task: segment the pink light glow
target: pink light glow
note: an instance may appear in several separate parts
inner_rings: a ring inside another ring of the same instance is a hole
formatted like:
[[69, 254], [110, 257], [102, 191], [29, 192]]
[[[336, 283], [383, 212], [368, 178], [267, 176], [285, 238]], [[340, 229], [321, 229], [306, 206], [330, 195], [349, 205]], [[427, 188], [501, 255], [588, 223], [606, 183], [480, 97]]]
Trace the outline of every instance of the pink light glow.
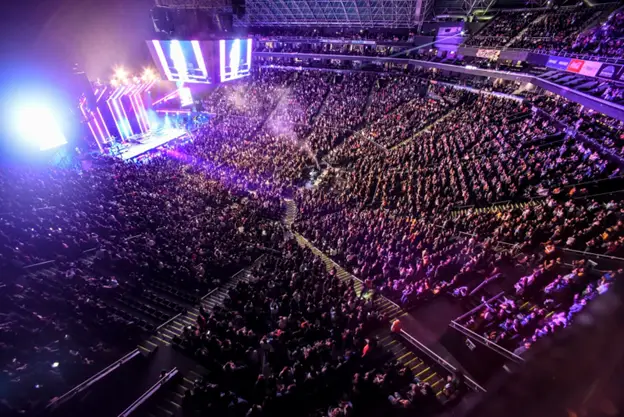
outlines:
[[180, 91], [176, 90], [153, 103], [153, 105], [155, 105], [163, 101], [167, 101], [174, 98], [178, 93]]
[[134, 87], [131, 87], [127, 93], [131, 105], [137, 118], [139, 129], [141, 133], [145, 133], [145, 132], [141, 123], [139, 119], [139, 117], [135, 101], [134, 100], [134, 91], [138, 88]]
[[[102, 90], [98, 97], [97, 96], [96, 103], [99, 102], [102, 97], [107, 90], [107, 89], [106, 85]], [[97, 95], [97, 92], [96, 93]]]
[[111, 136], [104, 119], [98, 106], [97, 111], [99, 116], [102, 124], [104, 127], [107, 134], [106, 138], [110, 138]]
[[156, 110], [157, 113], [167, 113], [184, 114], [190, 114], [191, 112], [191, 110]]
[[143, 115], [140, 100], [139, 102], [140, 95], [140, 91], [139, 89], [132, 97], [136, 107], [136, 116], [143, 133], [149, 131], [149, 127], [147, 126], [143, 117]]
[[[105, 142], [105, 138], [103, 133], [95, 117], [93, 117], [93, 119], [98, 131], [99, 132], [103, 142]], [[103, 151], [102, 147], [99, 140], [98, 142], [97, 138], [96, 141], [97, 142], [101, 152]], [[93, 115], [92, 111], [91, 114]]]
[[144, 119], [145, 122], [149, 132], [150, 129], [151, 131], [151, 127], [148, 115], [147, 116], [145, 105], [143, 101], [143, 99], [141, 95], [139, 95], [139, 99], [141, 104], [141, 109]]
[[148, 132], [150, 129], [149, 121], [147, 115], [144, 102], [142, 98], [143, 93], [149, 89], [155, 82], [156, 81], [151, 81], [142, 88], [141, 88], [139, 93], [137, 97], [137, 102], [139, 105], [139, 107], [142, 119]]

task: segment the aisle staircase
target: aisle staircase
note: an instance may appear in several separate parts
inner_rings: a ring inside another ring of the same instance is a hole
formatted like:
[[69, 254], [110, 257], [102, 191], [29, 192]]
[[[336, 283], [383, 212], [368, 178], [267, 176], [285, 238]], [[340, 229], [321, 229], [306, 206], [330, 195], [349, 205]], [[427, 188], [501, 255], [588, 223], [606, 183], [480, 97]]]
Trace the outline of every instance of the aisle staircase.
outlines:
[[[194, 380], [206, 374], [206, 369], [192, 359], [184, 360], [189, 365], [185, 368], [179, 365], [181, 377], [168, 388], [161, 393], [146, 407], [144, 412], [137, 414], [141, 416], [152, 417], [173, 417], [181, 415], [184, 396], [185, 391], [193, 388]], [[172, 339], [182, 333], [184, 327], [194, 325], [199, 312], [199, 306], [196, 306], [183, 315], [181, 315], [159, 329], [156, 334], [138, 346], [143, 352], [150, 353], [158, 349], [171, 349]], [[260, 262], [266, 255], [262, 255], [251, 265], [232, 276], [226, 284], [212, 291], [202, 298], [200, 303], [207, 312], [211, 311], [214, 307], [223, 303], [229, 289], [234, 287], [238, 282], [249, 280], [252, 275], [250, 271], [256, 263]], [[166, 354], [171, 355], [184, 355], [178, 352], [169, 350]]]
[[365, 119], [368, 115], [369, 110], [373, 99], [375, 86], [375, 82], [372, 82], [368, 91], [367, 98], [364, 105], [362, 109], [362, 115]]
[[441, 122], [456, 112], [457, 108], [452, 108], [446, 113], [442, 116], [433, 121], [429, 124], [423, 128], [416, 132], [406, 140], [399, 143], [390, 148], [389, 151], [393, 151], [398, 148], [403, 146], [411, 142], [422, 134], [429, 131], [432, 127]]
[[424, 360], [417, 354], [413, 348], [409, 347], [407, 343], [401, 339], [392, 336], [388, 329], [373, 333], [373, 336], [377, 337], [380, 345], [386, 350], [392, 354], [393, 358], [403, 365], [409, 367], [413, 373], [421, 382], [430, 384], [437, 396], [443, 395], [444, 383], [445, 378], [436, 371], [437, 366], [431, 364], [431, 360]]
[[291, 228], [291, 227], [294, 222], [296, 218], [297, 212], [297, 207], [293, 199], [284, 199], [284, 200], [286, 207], [286, 212], [283, 221], [287, 228]]
[[527, 25], [515, 36], [511, 38], [509, 42], [508, 42], [502, 47], [506, 48], [511, 46], [517, 40], [521, 39], [527, 31], [531, 26], [539, 23], [543, 20], [549, 15], [545, 14], [540, 14], [539, 16]]
[[[377, 337], [381, 346], [393, 355], [394, 359], [403, 364], [410, 367], [414, 374], [420, 381], [429, 383], [433, 388], [438, 396], [442, 395], [444, 384], [444, 377], [437, 372], [432, 365], [430, 360], [424, 360], [422, 355], [400, 338], [392, 337], [388, 327], [374, 332], [372, 336]], [[321, 258], [325, 264], [328, 271], [335, 269], [337, 273], [337, 277], [344, 281], [354, 280], [356, 292], [359, 296], [363, 288], [363, 282], [351, 274], [313, 245], [309, 241], [299, 234], [295, 232], [295, 237], [301, 246], [310, 248], [314, 254]], [[407, 315], [398, 305], [382, 296], [377, 296], [376, 303], [378, 310], [388, 318], [388, 322], [391, 323], [396, 319]]]

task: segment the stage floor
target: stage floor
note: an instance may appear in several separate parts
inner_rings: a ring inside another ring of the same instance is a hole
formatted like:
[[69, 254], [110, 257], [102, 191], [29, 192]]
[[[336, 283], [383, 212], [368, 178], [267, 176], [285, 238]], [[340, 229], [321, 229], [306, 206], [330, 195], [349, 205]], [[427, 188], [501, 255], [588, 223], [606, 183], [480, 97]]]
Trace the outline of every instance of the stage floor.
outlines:
[[136, 138], [142, 143], [131, 143], [124, 149], [120, 151], [117, 155], [124, 160], [132, 159], [141, 155], [153, 149], [163, 145], [171, 141], [187, 134], [187, 130], [176, 128], [170, 128], [166, 129], [162, 129], [142, 135]]

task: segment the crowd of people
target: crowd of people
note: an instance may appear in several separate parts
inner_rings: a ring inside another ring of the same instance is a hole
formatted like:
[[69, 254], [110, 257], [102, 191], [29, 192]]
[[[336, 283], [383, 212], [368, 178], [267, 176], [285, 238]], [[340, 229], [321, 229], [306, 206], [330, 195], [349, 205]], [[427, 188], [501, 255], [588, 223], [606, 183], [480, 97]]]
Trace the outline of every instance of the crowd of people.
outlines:
[[589, 142], [593, 143], [596, 149], [600, 149], [604, 155], [611, 155], [616, 158], [624, 158], [624, 122], [609, 116], [594, 111], [586, 108], [576, 103], [564, 100], [554, 95], [553, 94], [535, 96], [530, 99], [534, 105], [551, 114], [564, 125], [575, 130], [584, 136]]
[[593, 299], [609, 290], [615, 281], [622, 278], [623, 270], [599, 272], [592, 270], [591, 266], [582, 261], [575, 263], [571, 269], [564, 268], [559, 260], [551, 259], [533, 270], [527, 275], [520, 277], [515, 285], [515, 294], [488, 301], [484, 299], [482, 307], [472, 314], [462, 319], [460, 324], [522, 357], [531, 346], [540, 339], [570, 325], [574, 319]]
[[[0, 260], [4, 273], [1, 329], [3, 398], [14, 407], [29, 407], [20, 400], [47, 399], [62, 392], [127, 352], [137, 339], [180, 310], [181, 305], [165, 303], [147, 288], [155, 282], [162, 281], [193, 296], [202, 295], [219, 284], [223, 278], [252, 260], [257, 254], [256, 245], [274, 246], [277, 238], [275, 224], [281, 213], [281, 199], [271, 195], [255, 196], [243, 189], [206, 178], [199, 169], [171, 158], [158, 158], [140, 165], [105, 158], [96, 160], [89, 170], [5, 168], [0, 172], [2, 192], [2, 222]], [[148, 297], [153, 305], [162, 305], [162, 310], [137, 309]], [[124, 312], [123, 304], [130, 296], [137, 307]], [[37, 264], [44, 263], [45, 271], [38, 271]], [[93, 259], [84, 263], [85, 255]]]
[[620, 10], [610, 14], [607, 20], [599, 24], [595, 25], [579, 34], [572, 44], [566, 47], [564, 50], [570, 52], [617, 58], [621, 57], [624, 53], [624, 42], [622, 38], [624, 35], [624, 11]]
[[469, 46], [495, 47], [505, 46], [526, 27], [538, 17], [539, 13], [534, 11], [523, 11], [521, 12], [503, 12], [498, 14], [492, 21], [488, 23], [480, 30], [467, 40], [465, 44]]
[[[505, 47], [534, 50], [555, 55], [559, 53], [574, 53], [599, 57], [621, 57], [624, 52], [624, 45], [622, 38], [624, 31], [624, 12], [618, 9], [609, 14], [605, 13], [613, 10], [600, 5], [588, 6], [581, 4], [541, 12], [533, 11], [522, 11], [502, 12], [495, 16], [493, 20], [475, 33], [464, 43], [469, 46], [484, 47]], [[606, 19], [600, 20], [604, 12]]]
[[[3, 281], [0, 338], [4, 407], [26, 407], [24, 400], [58, 393], [133, 345], [137, 338], [183, 307], [183, 303], [169, 305], [167, 312], [139, 309], [142, 299], [164, 307], [152, 286], [177, 288], [192, 298], [203, 295], [241, 267], [250, 265], [264, 247], [282, 252], [254, 265], [250, 279], [236, 284], [221, 307], [209, 312], [201, 310], [195, 327], [187, 328], [176, 343], [211, 371], [185, 397], [184, 409], [191, 415], [225, 411], [255, 416], [290, 413], [296, 410], [333, 416], [368, 415], [393, 409], [434, 410], [440, 407], [431, 388], [384, 355], [374, 336], [375, 329], [386, 322], [370, 298], [361, 298], [351, 283], [341, 281], [318, 259], [284, 235], [282, 198], [293, 197], [298, 209], [294, 229], [365, 282], [366, 287], [409, 307], [442, 293], [479, 297], [483, 284], [501, 275], [516, 281], [517, 297], [527, 297], [543, 288], [547, 296], [530, 299], [537, 306], [529, 324], [514, 340], [524, 345], [560, 326], [564, 315], [568, 324], [578, 307], [605, 290], [620, 275], [615, 272], [594, 281], [577, 276], [594, 276], [587, 263], [578, 264], [571, 277], [560, 258], [567, 249], [617, 256], [622, 254], [621, 202], [589, 199], [598, 190], [586, 184], [610, 184], [619, 179], [622, 124], [551, 96], [535, 95], [529, 100], [451, 85], [433, 70], [418, 70], [411, 74], [315, 71], [259, 68], [251, 77], [218, 87], [202, 100], [214, 115], [182, 145], [163, 149], [158, 156], [140, 164], [99, 157], [79, 171], [50, 168], [3, 167], [0, 171], [0, 263], [9, 278]], [[465, 206], [487, 207], [501, 202], [535, 200], [542, 203], [510, 210], [451, 212]], [[468, 80], [464, 83], [507, 93], [516, 83], [483, 83]], [[317, 188], [312, 186], [313, 172], [328, 170]], [[496, 317], [517, 326], [510, 312], [520, 305]], [[562, 298], [550, 297], [562, 287], [573, 287]], [[567, 131], [571, 123], [584, 140]], [[46, 262], [44, 271], [32, 266]], [[488, 305], [490, 315], [500, 307]]]
[[551, 12], [545, 14], [541, 19], [537, 19], [530, 24], [520, 38], [511, 43], [510, 47], [515, 48], [551, 51], [561, 49], [562, 45], [570, 44], [574, 38], [585, 24], [603, 11], [599, 8], [592, 8], [581, 6], [576, 8], [558, 10]]

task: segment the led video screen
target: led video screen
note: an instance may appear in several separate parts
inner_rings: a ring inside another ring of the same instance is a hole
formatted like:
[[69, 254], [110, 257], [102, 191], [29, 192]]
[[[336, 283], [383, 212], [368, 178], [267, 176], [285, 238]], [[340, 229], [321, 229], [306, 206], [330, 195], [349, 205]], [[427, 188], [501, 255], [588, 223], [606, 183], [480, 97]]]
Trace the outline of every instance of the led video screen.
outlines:
[[210, 49], [205, 46], [206, 42], [202, 42], [195, 40], [187, 41], [173, 40], [167, 41], [153, 40], [147, 42], [151, 54], [162, 76], [168, 80], [177, 82], [200, 83], [207, 83], [209, 84], [214, 82], [211, 69], [212, 63]]
[[220, 81], [224, 82], [244, 77], [250, 74], [251, 67], [252, 39], [233, 39], [231, 40], [219, 40], [219, 47]]

